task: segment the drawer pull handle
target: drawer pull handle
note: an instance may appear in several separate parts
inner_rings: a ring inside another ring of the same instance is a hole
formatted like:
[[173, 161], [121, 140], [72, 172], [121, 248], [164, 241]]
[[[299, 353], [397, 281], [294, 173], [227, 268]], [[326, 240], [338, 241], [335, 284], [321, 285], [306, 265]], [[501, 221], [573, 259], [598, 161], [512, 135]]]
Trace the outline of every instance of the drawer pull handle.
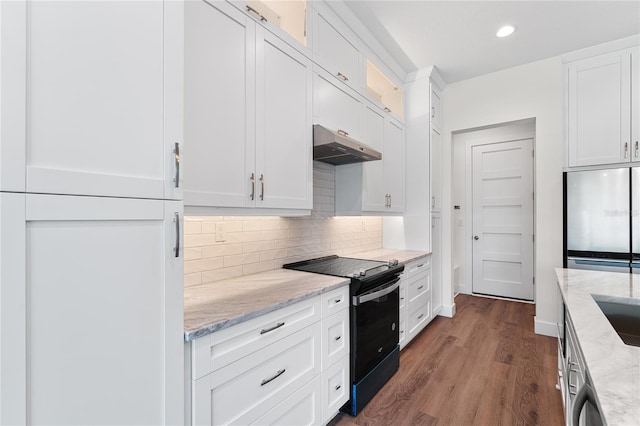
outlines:
[[349, 79], [348, 80], [347, 76], [340, 72], [339, 73], [338, 71], [337, 76], [340, 78], [344, 81], [348, 81]]
[[261, 335], [272, 331], [283, 326], [284, 326], [285, 322], [281, 322], [279, 323], [278, 323], [274, 326], [267, 329], [262, 329], [260, 333]]
[[336, 336], [335, 339], [335, 341], [339, 341], [341, 338], [341, 336]]
[[281, 369], [273, 376], [271, 378], [262, 380], [261, 385], [262, 386], [263, 386], [274, 380], [283, 374], [286, 370], [287, 369]]
[[334, 303], [336, 303], [336, 304], [341, 302], [341, 299], [336, 299], [335, 298]]
[[418, 290], [420, 290], [425, 286], [423, 285], [422, 285], [418, 287]]
[[346, 137], [347, 135], [348, 137], [349, 133], [341, 129], [338, 129], [337, 132], [339, 134]]
[[422, 264], [417, 265], [417, 268], [420, 268], [424, 266], [424, 263], [420, 263]]
[[336, 387], [335, 385], [335, 389], [336, 391], [340, 389], [341, 389], [341, 385], [337, 385]]
[[418, 320], [422, 318], [424, 315], [425, 314], [420, 314], [417, 318]]

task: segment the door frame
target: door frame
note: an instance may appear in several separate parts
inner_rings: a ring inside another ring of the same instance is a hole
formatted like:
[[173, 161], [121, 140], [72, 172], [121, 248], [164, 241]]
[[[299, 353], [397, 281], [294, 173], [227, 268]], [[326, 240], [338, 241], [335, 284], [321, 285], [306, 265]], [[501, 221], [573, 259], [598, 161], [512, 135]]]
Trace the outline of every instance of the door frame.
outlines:
[[[532, 148], [535, 153], [536, 148], [535, 125], [535, 118], [522, 120], [472, 129], [463, 132], [468, 134], [464, 137], [465, 149], [465, 203], [467, 207], [464, 213], [465, 221], [465, 230], [464, 234], [465, 245], [464, 285], [462, 289], [464, 294], [473, 294], [473, 245], [472, 241], [473, 235], [473, 213], [472, 209], [473, 201], [473, 196], [472, 192], [473, 184], [472, 163], [473, 163], [472, 148], [476, 146], [486, 145], [519, 140], [532, 139]], [[532, 211], [534, 240], [533, 245], [533, 278], [534, 290], [532, 303], [536, 304], [537, 296], [535, 279], [536, 269], [536, 252], [537, 246], [535, 240], [536, 230], [536, 212], [537, 204], [534, 196]], [[536, 192], [536, 155], [532, 157], [533, 163], [532, 174], [534, 195]]]

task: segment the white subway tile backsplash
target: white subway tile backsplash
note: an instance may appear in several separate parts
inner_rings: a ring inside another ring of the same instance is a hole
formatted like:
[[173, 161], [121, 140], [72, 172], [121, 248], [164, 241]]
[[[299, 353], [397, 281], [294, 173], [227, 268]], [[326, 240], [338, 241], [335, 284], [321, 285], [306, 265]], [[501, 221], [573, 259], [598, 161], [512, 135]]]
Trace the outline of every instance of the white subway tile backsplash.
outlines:
[[[335, 166], [314, 161], [314, 202], [311, 216], [290, 218], [279, 217], [219, 216], [214, 217], [196, 216], [185, 218], [185, 286], [221, 280], [281, 268], [283, 264], [334, 254], [345, 256], [354, 253], [382, 248], [382, 217], [334, 217], [335, 207]], [[225, 241], [216, 241], [217, 224], [222, 224]]]

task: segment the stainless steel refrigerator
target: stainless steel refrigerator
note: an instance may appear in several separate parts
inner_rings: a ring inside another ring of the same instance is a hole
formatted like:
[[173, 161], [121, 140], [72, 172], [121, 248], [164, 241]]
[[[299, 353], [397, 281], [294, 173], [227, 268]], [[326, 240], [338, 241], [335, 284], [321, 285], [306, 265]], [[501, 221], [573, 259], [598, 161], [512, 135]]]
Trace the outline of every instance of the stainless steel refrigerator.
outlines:
[[564, 266], [570, 268], [601, 270], [627, 273], [632, 272], [640, 273], [640, 167], [626, 167], [622, 168], [569, 172], [564, 173]]

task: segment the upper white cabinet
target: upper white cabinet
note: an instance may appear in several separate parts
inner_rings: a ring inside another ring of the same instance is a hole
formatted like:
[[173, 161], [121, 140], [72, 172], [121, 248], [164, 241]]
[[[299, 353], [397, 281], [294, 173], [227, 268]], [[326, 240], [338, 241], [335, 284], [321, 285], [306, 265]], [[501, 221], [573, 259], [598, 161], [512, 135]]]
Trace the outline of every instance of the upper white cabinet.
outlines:
[[279, 0], [239, 0], [231, 3], [242, 8], [253, 18], [258, 22], [271, 31], [277, 33], [281, 38], [285, 38], [292, 42], [294, 46], [298, 45], [306, 47], [308, 45], [307, 38], [307, 30], [308, 26], [307, 17], [307, 4], [306, 0], [289, 0], [285, 1]]
[[440, 92], [432, 82], [430, 85], [430, 122], [434, 125], [440, 129], [442, 127], [442, 123], [441, 96]]
[[2, 80], [0, 90], [2, 132], [0, 136], [0, 191], [169, 199], [181, 199], [180, 161], [182, 138], [182, 59], [183, 7], [181, 2], [35, 2], [3, 2], [0, 13]]
[[392, 113], [398, 118], [402, 119], [404, 112], [404, 107], [403, 90], [394, 83], [377, 67], [376, 67], [370, 60], [366, 60], [366, 86], [369, 96], [382, 105], [383, 109], [388, 113]]
[[316, 68], [313, 77], [313, 120], [314, 124], [321, 124], [330, 129], [337, 131], [355, 139], [359, 139], [363, 137], [363, 106], [357, 93], [347, 87], [343, 86], [322, 69]]
[[181, 246], [182, 203], [178, 201], [33, 194], [0, 193], [0, 310], [2, 314], [0, 341], [0, 375], [4, 391], [0, 395], [0, 423], [8, 424], [182, 424], [184, 403], [183, 316], [183, 258]]
[[314, 61], [324, 68], [332, 75], [352, 87], [358, 90], [361, 86], [360, 53], [357, 47], [335, 27], [333, 22], [330, 22], [325, 14], [314, 11], [314, 32], [313, 45]]
[[[311, 61], [292, 47], [227, 3], [198, 1], [186, 3], [185, 66], [185, 206], [295, 209], [312, 209], [312, 137], [311, 110], [312, 104]], [[220, 66], [220, 57], [225, 57], [224, 66]]]
[[635, 48], [631, 53], [631, 135], [632, 147], [634, 151], [634, 156], [632, 161], [636, 161], [640, 160], [638, 152], [640, 140], [640, 48]]
[[373, 105], [367, 103], [364, 105], [363, 132], [362, 141], [382, 153], [382, 160], [336, 166], [336, 214], [348, 215], [381, 213], [396, 214], [404, 212], [404, 186], [405, 182], [404, 163], [404, 128], [401, 123]]
[[632, 86], [632, 81], [637, 81], [640, 70], [637, 65], [638, 48], [632, 48], [580, 60], [567, 64], [568, 85], [567, 89], [568, 167], [620, 163], [632, 161], [640, 161], [640, 149], [638, 138], [638, 112], [631, 107], [640, 104], [638, 100], [639, 92], [637, 87]]
[[430, 125], [430, 173], [431, 203], [430, 207], [432, 212], [440, 212], [442, 205], [442, 175], [441, 152], [442, 148], [441, 144], [441, 135], [438, 129], [436, 129], [434, 125]]

